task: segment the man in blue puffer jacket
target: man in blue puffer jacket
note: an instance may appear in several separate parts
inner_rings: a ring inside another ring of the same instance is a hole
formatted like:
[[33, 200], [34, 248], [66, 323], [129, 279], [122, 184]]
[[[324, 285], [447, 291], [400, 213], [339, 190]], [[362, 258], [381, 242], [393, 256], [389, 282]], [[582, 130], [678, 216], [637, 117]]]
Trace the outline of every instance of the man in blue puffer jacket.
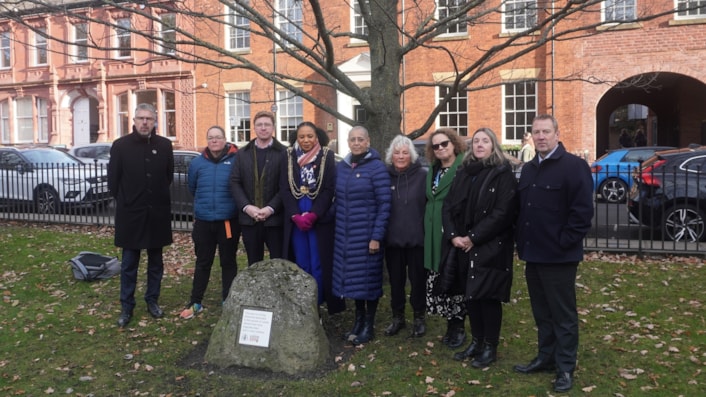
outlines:
[[194, 222], [192, 234], [196, 257], [194, 276], [190, 301], [180, 315], [181, 318], [189, 319], [203, 310], [201, 303], [208, 284], [216, 250], [218, 248], [222, 273], [222, 301], [227, 298], [232, 282], [237, 273], [236, 253], [240, 236], [240, 227], [238, 221], [238, 212], [230, 191], [229, 178], [237, 150], [236, 146], [227, 142], [225, 136], [225, 132], [220, 126], [213, 126], [207, 130], [208, 145], [200, 156], [194, 159], [190, 164], [188, 172], [188, 187], [194, 198]]

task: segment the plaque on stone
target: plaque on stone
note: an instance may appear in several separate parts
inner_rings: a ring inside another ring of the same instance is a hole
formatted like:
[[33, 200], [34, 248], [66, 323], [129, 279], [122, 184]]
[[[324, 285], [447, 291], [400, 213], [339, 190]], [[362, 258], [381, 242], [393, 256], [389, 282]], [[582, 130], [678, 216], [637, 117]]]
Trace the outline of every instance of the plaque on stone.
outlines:
[[244, 308], [243, 310], [239, 338], [239, 344], [248, 345], [268, 348], [272, 324], [272, 311], [249, 309]]

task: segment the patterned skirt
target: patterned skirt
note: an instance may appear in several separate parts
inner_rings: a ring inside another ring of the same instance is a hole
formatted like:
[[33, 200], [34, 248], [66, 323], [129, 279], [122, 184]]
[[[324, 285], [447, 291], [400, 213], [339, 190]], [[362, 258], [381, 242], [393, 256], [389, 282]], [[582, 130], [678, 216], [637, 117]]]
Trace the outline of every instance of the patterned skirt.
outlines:
[[436, 295], [432, 292], [436, 280], [440, 275], [440, 273], [430, 270], [428, 270], [426, 289], [426, 302], [427, 312], [432, 315], [436, 315], [441, 316], [449, 320], [453, 318], [464, 318], [466, 314], [466, 307], [464, 301], [465, 298], [463, 294], [450, 296], [446, 295], [447, 294]]

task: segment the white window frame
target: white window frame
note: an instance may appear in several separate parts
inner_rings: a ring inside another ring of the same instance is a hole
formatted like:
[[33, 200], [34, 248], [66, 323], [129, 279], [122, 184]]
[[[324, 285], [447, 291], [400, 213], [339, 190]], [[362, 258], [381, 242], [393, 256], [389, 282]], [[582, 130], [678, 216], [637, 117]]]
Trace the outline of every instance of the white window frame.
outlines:
[[33, 66], [46, 66], [48, 63], [48, 42], [46, 36], [41, 34], [42, 33], [46, 34], [46, 27], [40, 27], [35, 30], [33, 36], [34, 36], [33, 57]]
[[278, 28], [286, 33], [289, 38], [287, 41], [291, 43], [296, 42], [302, 43], [303, 39], [303, 13], [302, 2], [299, 0], [277, 0], [276, 19]]
[[0, 142], [8, 145], [11, 141], [12, 132], [10, 128], [10, 99], [0, 101]]
[[[177, 34], [176, 30], [177, 22], [177, 13], [166, 13], [159, 16], [159, 36], [161, 40], [159, 47], [159, 52], [166, 55], [172, 55], [176, 54], [176, 44]], [[173, 18], [173, 25], [163, 22], [166, 17]]]
[[295, 131], [297, 125], [303, 122], [303, 99], [288, 90], [277, 90], [277, 97], [278, 108], [277, 119], [277, 126], [275, 126], [277, 133], [278, 140], [282, 142], [289, 142], [289, 133]]
[[606, 0], [602, 2], [601, 9], [602, 22], [614, 23], [629, 22], [635, 20], [637, 16], [637, 0]]
[[[162, 109], [162, 135], [171, 139], [176, 139], [177, 135], [177, 122], [176, 113], [177, 115], [176, 94], [174, 91], [166, 90], [160, 90], [157, 95], [161, 95]], [[169, 101], [169, 97], [171, 97], [171, 101]]]
[[[706, 0], [675, 0], [675, 19], [680, 20], [697, 19], [701, 19], [706, 18]], [[680, 9], [684, 9], [686, 8], [693, 7], [696, 6], [700, 7], [693, 10], [688, 11], [680, 11]], [[694, 3], [696, 4], [689, 4]]]
[[116, 137], [120, 137], [122, 136], [129, 135], [132, 131], [131, 125], [129, 117], [130, 109], [130, 97], [129, 92], [124, 92], [124, 93], [116, 95], [116, 107], [117, 111], [116, 118], [117, 127], [116, 129], [117, 133]]
[[[438, 21], [448, 17], [448, 15], [456, 13], [462, 4], [466, 2], [465, 0], [436, 0], [436, 8], [435, 15]], [[440, 36], [444, 37], [455, 36], [467, 36], [468, 32], [468, 27], [467, 23], [447, 24], [447, 30]]]
[[12, 65], [12, 61], [11, 32], [7, 31], [2, 31], [4, 32], [0, 32], [0, 69], [9, 69]]
[[238, 144], [249, 142], [248, 136], [251, 136], [251, 132], [250, 119], [251, 115], [250, 110], [250, 91], [234, 91], [226, 93], [226, 124], [227, 136], [229, 141]]
[[230, 6], [225, 6], [225, 13], [227, 20], [225, 27], [226, 49], [233, 51], [244, 51], [250, 49], [250, 41], [251, 37], [250, 32], [250, 21], [242, 15], [237, 5], [234, 4]]
[[130, 30], [131, 26], [131, 22], [130, 18], [118, 18], [115, 23], [116, 24], [115, 33], [115, 56], [118, 58], [128, 58], [132, 56], [132, 39]]
[[36, 100], [37, 127], [37, 139], [39, 143], [48, 143], [49, 141], [48, 109], [48, 100], [44, 98], [37, 97]]
[[14, 100], [15, 110], [15, 143], [33, 143], [34, 139], [34, 102], [31, 96], [20, 97]]
[[[538, 9], [537, 0], [506, 0], [502, 6], [502, 31], [508, 33], [514, 33], [523, 32], [532, 28], [537, 25], [537, 11]], [[511, 10], [518, 8], [524, 11], [523, 13], [516, 13], [516, 15], [508, 16]], [[512, 22], [511, 27], [508, 23], [510, 18]]]
[[[88, 34], [89, 24], [86, 22], [78, 22], [72, 26], [71, 33], [72, 31], [72, 37], [71, 42], [75, 44], [71, 46], [72, 51], [71, 58], [71, 63], [84, 63], [88, 62]], [[85, 28], [82, 31], [81, 27]]]
[[[361, 35], [368, 36], [368, 29], [367, 25], [364, 20], [360, 8], [360, 0], [354, 0], [353, 5], [351, 8], [350, 16], [351, 32]], [[366, 41], [356, 38], [351, 37], [351, 42], [362, 43]], [[370, 0], [365, 0], [369, 6]]]
[[[449, 128], [453, 129], [461, 136], [468, 136], [468, 92], [464, 91], [460, 91], [448, 102], [443, 110], [439, 112], [436, 122], [438, 128]], [[450, 86], [437, 86], [436, 91], [437, 105], [441, 100], [451, 88]]]
[[[504, 144], [521, 144], [525, 132], [531, 131], [532, 121], [537, 113], [537, 82], [533, 80], [524, 80], [522, 81], [513, 81], [507, 82], [502, 85], [502, 126], [503, 130], [502, 137]], [[531, 92], [527, 89], [531, 87]], [[510, 122], [510, 116], [512, 116], [512, 120]], [[511, 92], [508, 88], [512, 88]], [[511, 102], [512, 106], [508, 106]]]

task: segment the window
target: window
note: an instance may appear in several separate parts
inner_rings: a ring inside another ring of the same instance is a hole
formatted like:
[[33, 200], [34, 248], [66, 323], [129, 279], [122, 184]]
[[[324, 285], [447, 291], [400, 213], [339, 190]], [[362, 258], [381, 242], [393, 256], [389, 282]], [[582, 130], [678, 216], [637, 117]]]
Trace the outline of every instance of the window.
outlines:
[[122, 136], [130, 134], [132, 130], [131, 131], [129, 116], [129, 108], [128, 93], [117, 96], [117, 120], [118, 132], [117, 136]]
[[33, 142], [34, 138], [33, 102], [31, 97], [23, 97], [16, 100], [16, 111], [17, 141], [18, 143], [27, 142]]
[[11, 32], [2, 32], [0, 35], [0, 68], [11, 68]]
[[236, 92], [227, 93], [227, 108], [226, 112], [229, 129], [227, 135], [229, 142], [247, 142], [251, 139], [250, 120], [250, 93], [246, 91]]
[[163, 91], [163, 109], [164, 119], [162, 131], [165, 136], [172, 138], [176, 138], [177, 133], [176, 124], [176, 112], [175, 93], [170, 91]]
[[[438, 128], [446, 127], [454, 129], [461, 136], [468, 136], [468, 99], [467, 92], [464, 91], [455, 93], [442, 111], [438, 114]], [[440, 86], [438, 89], [438, 93], [437, 102], [440, 102], [451, 90], [451, 86]]]
[[536, 14], [537, 9], [536, 0], [507, 0], [504, 5], [503, 26], [505, 31], [514, 32], [523, 31], [535, 26], [537, 17]]
[[172, 13], [162, 14], [160, 18], [161, 23], [161, 27], [160, 36], [162, 41], [161, 48], [161, 53], [171, 55], [176, 54], [176, 14]]
[[73, 53], [72, 62], [77, 63], [84, 62], [88, 61], [88, 23], [78, 23], [73, 26]]
[[158, 91], [154, 89], [150, 89], [140, 91], [121, 94], [116, 96], [117, 112], [117, 130], [118, 136], [129, 135], [132, 131], [133, 121], [130, 117], [130, 112], [134, 110], [129, 108], [133, 102], [135, 104], [146, 103], [151, 104], [158, 112], [157, 120], [155, 126], [157, 134], [172, 138], [176, 138], [177, 130], [176, 97], [174, 91]]
[[277, 20], [279, 28], [285, 33], [287, 40], [292, 43], [297, 42], [302, 42], [303, 37], [302, 32], [303, 15], [301, 1], [299, 0], [278, 0]]
[[636, 0], [606, 0], [603, 4], [603, 20], [606, 22], [616, 22], [631, 21], [636, 18]]
[[250, 27], [249, 20], [242, 15], [240, 9], [233, 5], [231, 6], [227, 6], [226, 13], [228, 16], [228, 21], [226, 25], [226, 36], [228, 39], [227, 48], [231, 50], [239, 50], [248, 49], [250, 46], [250, 33], [249, 29]]
[[[458, 12], [462, 4], [465, 3], [465, 0], [437, 0], [437, 15], [439, 20], [443, 20]], [[452, 35], [465, 34], [467, 33], [467, 25], [465, 22], [457, 23], [448, 22], [444, 34]]]
[[48, 60], [47, 47], [46, 28], [37, 28], [34, 34], [34, 66], [42, 65], [46, 65]]
[[537, 112], [536, 97], [536, 83], [533, 81], [526, 81], [504, 84], [503, 86], [504, 110], [504, 135], [505, 143], [515, 142], [520, 143], [525, 132], [531, 131], [531, 123]]
[[116, 21], [117, 28], [116, 29], [116, 39], [117, 57], [130, 57], [131, 53], [131, 33], [129, 30], [131, 26], [130, 18], [121, 18]]
[[303, 120], [303, 101], [301, 97], [295, 95], [291, 92], [287, 90], [277, 91], [279, 104], [278, 113], [278, 124], [280, 132], [278, 139], [283, 142], [289, 142], [289, 133], [294, 133], [298, 124], [300, 124]]
[[676, 0], [677, 6], [677, 18], [679, 19], [702, 18], [706, 18], [706, 0]]
[[36, 98], [37, 112], [37, 129], [38, 137], [37, 135], [38, 142], [45, 143], [49, 143], [48, 117], [48, 101], [43, 98]]
[[[354, 6], [352, 14], [352, 24], [353, 26], [351, 30], [356, 34], [361, 35], [368, 35], [368, 28], [363, 17], [360, 7], [360, 0], [354, 0]], [[365, 0], [365, 2], [369, 7], [369, 0]]]
[[10, 143], [11, 134], [10, 127], [9, 102], [9, 99], [4, 101], [0, 102], [0, 141], [3, 143]]

